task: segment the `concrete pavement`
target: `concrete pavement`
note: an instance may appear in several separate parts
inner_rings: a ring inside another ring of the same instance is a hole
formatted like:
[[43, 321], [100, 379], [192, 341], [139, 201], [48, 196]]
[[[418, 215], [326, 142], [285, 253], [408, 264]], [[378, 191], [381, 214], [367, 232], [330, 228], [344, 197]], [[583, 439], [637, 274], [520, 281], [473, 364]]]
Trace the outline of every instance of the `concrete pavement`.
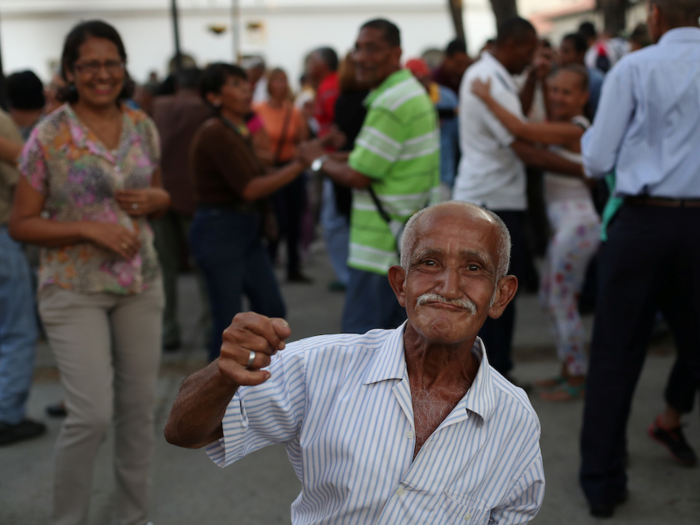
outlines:
[[[300, 490], [300, 485], [289, 464], [283, 447], [271, 447], [257, 452], [226, 469], [215, 467], [202, 451], [184, 450], [168, 445], [162, 437], [162, 428], [182, 378], [206, 363], [203, 336], [197, 325], [199, 306], [195, 282], [190, 274], [181, 277], [180, 317], [183, 323], [184, 347], [176, 353], [165, 354], [158, 383], [152, 517], [155, 525], [243, 525], [289, 523], [289, 506]], [[638, 387], [628, 429], [630, 458], [629, 477], [630, 499], [608, 523], [612, 525], [649, 525], [656, 524], [697, 525], [700, 521], [700, 468], [689, 469], [674, 465], [663, 448], [650, 440], [646, 434], [647, 425], [663, 407], [662, 393], [673, 358], [668, 339], [653, 346]], [[0, 525], [38, 525], [47, 523], [51, 499], [52, 447], [62, 422], [44, 417], [43, 406], [61, 399], [62, 392], [50, 352], [44, 343], [39, 348], [36, 378], [29, 404], [29, 416], [48, 422], [48, 436], [0, 449]], [[538, 525], [583, 525], [597, 523], [588, 514], [588, 509], [577, 482], [578, 450], [582, 403], [548, 404], [531, 397], [542, 424], [542, 441], [547, 487], [544, 505], [534, 523]], [[320, 246], [312, 255], [305, 271], [316, 280], [313, 285], [282, 285], [289, 312], [288, 319], [293, 330], [292, 339], [338, 331], [344, 295], [327, 291], [326, 286], [333, 274]], [[516, 378], [525, 382], [555, 374], [558, 366], [546, 319], [533, 296], [519, 297], [516, 337]], [[95, 471], [90, 525], [108, 525], [112, 504], [114, 484], [111, 465], [113, 439], [110, 435], [100, 452]], [[697, 408], [688, 419], [687, 437], [696, 450], [700, 451], [700, 421]]]

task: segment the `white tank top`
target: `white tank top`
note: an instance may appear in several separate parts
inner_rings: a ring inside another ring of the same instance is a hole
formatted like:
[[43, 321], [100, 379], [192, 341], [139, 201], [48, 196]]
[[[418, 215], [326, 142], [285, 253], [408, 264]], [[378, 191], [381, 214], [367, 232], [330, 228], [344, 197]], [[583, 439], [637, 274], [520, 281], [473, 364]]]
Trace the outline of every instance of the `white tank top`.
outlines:
[[[550, 172], [545, 172], [544, 179], [544, 184], [545, 202], [550, 203], [568, 200], [591, 199], [591, 195], [589, 190], [582, 179], [576, 177], [558, 174]], [[582, 155], [565, 149], [561, 145], [548, 147], [550, 151], [574, 163], [582, 164]], [[585, 131], [590, 126], [590, 122], [584, 116], [576, 116], [571, 121], [572, 123], [582, 127]]]

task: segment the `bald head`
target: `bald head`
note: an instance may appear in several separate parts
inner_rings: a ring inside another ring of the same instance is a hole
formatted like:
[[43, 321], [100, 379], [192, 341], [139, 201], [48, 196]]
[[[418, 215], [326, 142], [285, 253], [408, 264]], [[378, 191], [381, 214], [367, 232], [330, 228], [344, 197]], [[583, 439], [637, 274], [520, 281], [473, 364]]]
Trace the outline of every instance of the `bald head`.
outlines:
[[509, 232], [506, 226], [498, 216], [489, 210], [471, 203], [456, 201], [448, 201], [421, 210], [411, 217], [406, 225], [401, 241], [401, 265], [404, 269], [408, 269], [413, 258], [413, 252], [420, 239], [426, 235], [430, 235], [431, 221], [428, 219], [438, 216], [453, 215], [459, 219], [463, 219], [471, 223], [469, 228], [482, 228], [486, 230], [488, 235], [493, 235], [497, 237], [496, 254], [491, 254], [496, 266], [496, 280], [498, 281], [507, 274], [510, 262], [511, 241]]

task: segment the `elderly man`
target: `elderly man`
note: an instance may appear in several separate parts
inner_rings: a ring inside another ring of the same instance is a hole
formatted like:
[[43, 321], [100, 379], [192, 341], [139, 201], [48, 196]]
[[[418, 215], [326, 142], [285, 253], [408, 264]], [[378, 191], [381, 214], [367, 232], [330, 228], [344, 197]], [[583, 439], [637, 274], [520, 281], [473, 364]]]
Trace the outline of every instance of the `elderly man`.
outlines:
[[539, 442], [540, 424], [525, 394], [491, 368], [478, 332], [486, 317], [498, 317], [516, 293], [517, 278], [506, 275], [510, 245], [508, 230], [496, 215], [472, 204], [449, 202], [425, 209], [409, 220], [402, 242], [402, 265], [390, 267], [389, 281], [399, 303], [407, 309], [408, 321], [398, 329], [310, 338], [285, 346], [290, 330], [286, 322], [249, 313], [237, 316], [225, 333], [220, 359], [184, 381], [165, 430], [167, 441], [188, 448], [204, 447], [215, 462], [223, 467], [266, 445], [284, 443], [302, 486], [302, 492], [292, 505], [292, 524], [350, 523], [497, 523], [520, 524], [532, 520], [543, 501], [544, 481]]
[[[582, 154], [587, 174], [600, 178], [616, 169], [615, 195], [625, 200], [608, 230], [608, 240], [601, 254], [599, 281], [600, 290], [594, 327], [582, 435], [581, 483], [595, 516], [610, 517], [627, 496], [625, 431], [634, 391], [643, 365], [656, 311], [661, 307], [674, 335], [681, 365], [675, 369], [666, 396], [669, 404], [682, 410], [700, 383], [700, 243], [696, 232], [700, 231], [700, 105], [700, 28], [698, 24], [700, 5], [697, 0], [650, 0], [647, 22], [653, 45], [624, 57], [605, 78], [597, 119], [582, 139]], [[674, 421], [664, 416], [649, 431], [677, 454], [684, 442], [677, 413]]]

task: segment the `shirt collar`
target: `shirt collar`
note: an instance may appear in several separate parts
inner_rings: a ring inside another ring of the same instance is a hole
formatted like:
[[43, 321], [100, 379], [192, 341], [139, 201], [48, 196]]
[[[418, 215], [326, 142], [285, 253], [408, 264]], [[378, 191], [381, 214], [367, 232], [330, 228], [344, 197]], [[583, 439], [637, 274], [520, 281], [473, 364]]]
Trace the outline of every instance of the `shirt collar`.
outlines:
[[396, 329], [387, 337], [382, 345], [379, 349], [367, 376], [364, 382], [365, 385], [392, 379], [402, 380], [406, 373], [406, 366], [404, 354], [404, 343], [403, 338], [405, 329], [407, 322], [404, 322], [401, 326]]
[[410, 71], [406, 69], [401, 69], [388, 76], [379, 86], [370, 92], [363, 102], [366, 107], [368, 107], [384, 92], [390, 88], [412, 77], [412, 75]]
[[[468, 391], [458, 404], [453, 413], [459, 413], [462, 409], [477, 414], [485, 421], [492, 416], [496, 405], [492, 374], [483, 343], [478, 336], [471, 350], [480, 361], [479, 369]], [[387, 380], [401, 380], [408, 376], [404, 352], [404, 334], [407, 322], [405, 322], [392, 332], [379, 349], [371, 367], [363, 384], [367, 385]]]
[[700, 42], [700, 28], [690, 27], [682, 27], [678, 28], [675, 28], [668, 31], [659, 39], [658, 46], [672, 42]]
[[488, 52], [484, 51], [482, 54], [482, 59], [493, 68], [498, 79], [505, 84], [506, 89], [515, 93], [518, 94], [519, 90], [512, 75], [508, 71], [500, 62]]
[[486, 422], [493, 414], [496, 404], [492, 373], [483, 342], [478, 336], [473, 346], [472, 351], [480, 361], [479, 369], [470, 388], [457, 406], [458, 409], [464, 409], [476, 413]]

